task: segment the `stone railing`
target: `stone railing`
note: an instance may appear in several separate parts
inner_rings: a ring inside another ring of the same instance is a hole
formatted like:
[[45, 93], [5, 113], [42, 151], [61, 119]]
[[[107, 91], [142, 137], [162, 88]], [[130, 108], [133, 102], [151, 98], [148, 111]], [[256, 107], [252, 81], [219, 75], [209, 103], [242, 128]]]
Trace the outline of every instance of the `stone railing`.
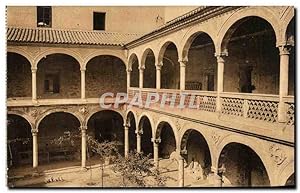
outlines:
[[[258, 120], [270, 123], [278, 122], [278, 114], [279, 96], [275, 95], [240, 93], [234, 93], [224, 92], [220, 94], [220, 98], [221, 114], [225, 115], [229, 115], [241, 117], [249, 119]], [[161, 102], [162, 94], [167, 94], [168, 98], [170, 98], [175, 94], [176, 96], [175, 105], [178, 105], [180, 102], [181, 95], [184, 94], [185, 98], [184, 102], [186, 109], [189, 104], [189, 102], [192, 96], [195, 96], [194, 104], [198, 106], [197, 110], [209, 112], [216, 112], [217, 98], [217, 93], [214, 91], [198, 91], [188, 90], [182, 91], [170, 89], [149, 89], [129, 88], [129, 98], [136, 93], [141, 93], [143, 101], [147, 98], [147, 93], [152, 92], [157, 92], [160, 97], [159, 102]], [[294, 115], [295, 111], [294, 98], [293, 96], [288, 96], [283, 98], [286, 105], [286, 125], [294, 125]]]
[[[156, 90], [158, 89], [145, 88], [141, 89], [137, 88], [129, 88], [128, 95], [129, 99], [130, 99], [137, 93], [141, 93], [142, 99], [144, 101], [146, 100], [147, 96], [148, 93], [152, 93], [157, 92], [159, 95], [159, 99], [158, 103], [160, 103], [162, 98], [163, 94], [167, 95], [167, 98], [171, 98], [172, 96], [176, 95], [175, 102], [175, 106], [176, 106], [183, 102], [181, 102], [181, 96], [183, 95], [185, 96], [184, 100], [184, 104], [186, 107], [190, 105], [190, 101], [193, 101], [193, 105], [197, 105], [198, 107], [197, 109], [199, 110], [211, 112], [215, 112], [216, 110], [216, 100], [217, 96], [216, 92], [208, 91], [198, 91], [186, 90], [183, 92], [179, 91], [181, 90], [169, 89], [162, 89]], [[170, 101], [168, 101], [164, 104], [169, 105]], [[194, 101], [190, 98], [194, 95]]]
[[286, 96], [288, 97], [284, 97], [284, 100], [286, 105], [287, 121], [286, 120], [287, 124], [288, 125], [292, 125], [293, 127], [294, 123], [294, 117], [295, 111], [294, 96]]
[[244, 93], [221, 93], [221, 105], [222, 103], [221, 112], [222, 114], [233, 115], [242, 117], [247, 118], [269, 122], [277, 122], [279, 97], [276, 95], [253, 94]]

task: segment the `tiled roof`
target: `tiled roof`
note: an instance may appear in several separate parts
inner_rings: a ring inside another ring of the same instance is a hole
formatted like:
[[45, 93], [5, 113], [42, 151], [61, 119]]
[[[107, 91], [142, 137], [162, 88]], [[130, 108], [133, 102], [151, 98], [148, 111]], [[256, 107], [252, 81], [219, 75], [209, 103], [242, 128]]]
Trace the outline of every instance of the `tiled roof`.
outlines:
[[29, 28], [11, 27], [7, 27], [7, 41], [10, 42], [36, 43], [62, 44], [73, 44], [98, 45], [117, 46], [121, 46], [128, 42], [133, 40], [139, 37], [141, 35], [135, 34], [123, 33], [99, 31], [86, 31], [74, 30], [60, 29], [38, 28]]

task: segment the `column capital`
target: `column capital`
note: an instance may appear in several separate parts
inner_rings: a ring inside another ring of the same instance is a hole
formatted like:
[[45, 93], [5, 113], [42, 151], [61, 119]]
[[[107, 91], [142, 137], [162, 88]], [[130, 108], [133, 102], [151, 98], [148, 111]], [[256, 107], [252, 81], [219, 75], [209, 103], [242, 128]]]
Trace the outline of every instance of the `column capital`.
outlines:
[[145, 66], [139, 66], [139, 71], [144, 71], [145, 70]]
[[138, 135], [142, 135], [143, 133], [143, 131], [141, 130], [135, 130], [135, 133]]
[[82, 131], [86, 131], [87, 130], [87, 126], [82, 126], [84, 125], [80, 126], [80, 130]]
[[37, 135], [38, 131], [38, 129], [31, 129], [32, 136], [33, 135]]
[[125, 131], [127, 129], [128, 130], [130, 126], [130, 124], [126, 123], [123, 124]]
[[80, 70], [82, 72], [86, 71], [86, 68], [85, 67], [81, 67]]
[[220, 63], [224, 63], [224, 58], [228, 56], [228, 52], [227, 51], [221, 52], [217, 53], [216, 51], [215, 56], [217, 58], [217, 62]]
[[162, 66], [163, 66], [163, 62], [158, 62], [160, 63], [155, 64], [156, 70], [161, 70]]
[[158, 144], [161, 143], [161, 138], [151, 138], [151, 140], [154, 144]]
[[187, 65], [188, 61], [188, 59], [178, 59], [178, 63], [179, 62], [181, 67], [185, 67]]
[[279, 55], [289, 55], [290, 54], [291, 46], [287, 45], [282, 45], [278, 46], [279, 51]]
[[37, 71], [37, 67], [31, 67], [31, 69], [32, 73], [36, 73]]
[[131, 73], [132, 72], [132, 68], [130, 67], [129, 66], [126, 70], [127, 73]]

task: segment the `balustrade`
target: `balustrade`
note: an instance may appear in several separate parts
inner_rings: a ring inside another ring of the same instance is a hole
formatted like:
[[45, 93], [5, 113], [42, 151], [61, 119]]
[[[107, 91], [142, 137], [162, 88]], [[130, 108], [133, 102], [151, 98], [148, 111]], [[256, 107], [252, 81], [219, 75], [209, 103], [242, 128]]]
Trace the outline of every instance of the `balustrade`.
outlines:
[[[221, 114], [235, 116], [267, 122], [272, 123], [278, 122], [278, 114], [279, 96], [277, 95], [256, 94], [240, 93], [229, 93], [223, 92], [220, 93], [221, 109]], [[157, 92], [159, 96], [159, 101], [156, 103], [160, 104], [162, 99], [163, 94], [167, 95], [167, 98], [171, 98], [172, 96], [176, 95], [175, 102], [175, 107], [184, 102], [184, 108], [189, 108], [188, 106], [192, 103], [197, 106], [196, 110], [210, 112], [216, 112], [217, 96], [217, 92], [211, 91], [198, 91], [184, 90], [184, 91], [168, 89], [147, 89], [129, 88], [129, 98], [133, 97], [136, 92], [141, 93], [144, 102], [147, 98], [147, 94]], [[294, 125], [294, 115], [295, 111], [294, 98], [293, 96], [284, 97], [286, 109], [287, 125]], [[168, 101], [164, 105], [168, 105], [172, 102]], [[182, 98], [184, 94], [184, 100]]]

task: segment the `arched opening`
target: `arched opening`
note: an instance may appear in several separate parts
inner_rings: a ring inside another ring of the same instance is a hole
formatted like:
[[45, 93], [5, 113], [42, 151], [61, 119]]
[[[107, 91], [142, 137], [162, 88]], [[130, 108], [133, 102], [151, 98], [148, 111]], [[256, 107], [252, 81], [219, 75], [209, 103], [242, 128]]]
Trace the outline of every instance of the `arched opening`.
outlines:
[[285, 185], [288, 186], [295, 186], [295, 174], [293, 173], [287, 180]]
[[153, 144], [151, 140], [152, 136], [152, 129], [150, 121], [147, 116], [143, 116], [140, 121], [139, 126], [139, 130], [142, 131], [141, 140], [141, 148], [142, 152], [146, 155], [150, 154], [153, 155]]
[[129, 151], [133, 151], [136, 150], [136, 132], [135, 134], [136, 128], [136, 123], [135, 118], [132, 112], [129, 112], [127, 116], [127, 123], [129, 123]]
[[245, 145], [238, 143], [228, 143], [223, 149], [220, 155], [218, 165], [221, 168], [225, 168], [225, 172], [222, 175], [224, 186], [234, 186], [253, 187], [270, 186], [270, 183], [268, 175], [264, 165], [260, 158], [252, 149]]
[[139, 87], [139, 65], [137, 56], [134, 54], [133, 54], [130, 56], [129, 65], [131, 65], [130, 84], [130, 87]]
[[177, 48], [175, 44], [171, 42], [166, 42], [162, 48], [161, 53], [163, 65], [161, 69], [161, 88], [166, 89], [179, 89], [180, 83], [180, 68], [178, 60], [178, 53]]
[[289, 63], [289, 72], [288, 89], [288, 95], [293, 95], [294, 97], [295, 89], [295, 72], [296, 74], [295, 67], [295, 46], [294, 48], [295, 42], [295, 19], [293, 18], [288, 25], [286, 35], [287, 35], [286, 40], [287, 38], [287, 44], [290, 45]]
[[224, 38], [222, 44], [222, 50], [228, 50], [228, 57], [225, 58], [224, 75], [224, 91], [227, 92], [253, 93], [266, 94], [279, 94], [279, 57], [278, 50], [276, 47], [276, 38], [275, 33], [271, 25], [265, 20], [260, 17], [253, 16], [249, 17], [246, 17], [238, 21], [229, 29]]
[[183, 137], [181, 141], [181, 150], [186, 150], [187, 154], [185, 155], [184, 156], [186, 162], [188, 166], [186, 170], [187, 176], [197, 181], [204, 183], [208, 183], [208, 176], [210, 172], [211, 168], [211, 156], [209, 148], [205, 138], [204, 137], [201, 133], [196, 130], [192, 129], [190, 129], [185, 132]]
[[73, 114], [65, 112], [55, 112], [50, 114], [43, 118], [38, 126], [39, 134], [38, 132], [38, 137], [39, 163], [47, 163], [57, 161], [63, 161], [67, 160], [72, 162], [74, 164], [78, 164], [81, 157], [81, 142], [80, 125], [80, 121]]
[[32, 162], [32, 141], [31, 126], [28, 121], [24, 118], [18, 115], [11, 114], [7, 114], [7, 159], [8, 167], [12, 167], [19, 166], [26, 164], [31, 164]]
[[190, 37], [186, 44], [185, 48], [188, 52], [188, 64], [186, 67], [186, 79], [185, 86], [186, 90], [195, 90], [216, 91], [217, 89], [217, 63], [215, 55], [214, 57], [215, 51], [214, 44], [212, 39], [208, 34], [203, 32], [199, 32]]
[[80, 65], [78, 61], [69, 55], [56, 53], [58, 54], [52, 54], [44, 57], [38, 62], [37, 79], [37, 92], [38, 98], [80, 98], [80, 84], [81, 80], [80, 73]]
[[144, 54], [144, 65], [145, 65], [143, 87], [146, 88], [156, 88], [156, 73], [155, 60], [155, 56], [152, 50], [151, 49], [147, 49]]
[[100, 97], [103, 93], [110, 92], [115, 93], [122, 92], [126, 92], [126, 69], [125, 65], [121, 59], [117, 57], [113, 56], [103, 55], [105, 56], [99, 56], [95, 57], [88, 62], [86, 68], [86, 96], [89, 98], [96, 98]]
[[29, 61], [23, 56], [19, 54], [15, 53], [9, 52], [7, 54], [7, 96], [8, 98], [21, 97], [26, 97], [30, 98], [32, 91], [31, 93], [32, 88], [31, 83], [31, 65]]
[[165, 159], [169, 159], [171, 154], [176, 151], [176, 141], [174, 133], [172, 127], [166, 122], [161, 122], [158, 126], [157, 135], [156, 133], [156, 138], [160, 138], [161, 140], [161, 141], [159, 145], [159, 157]]
[[109, 110], [105, 110], [97, 112], [90, 117], [87, 124], [88, 130], [87, 129], [89, 135], [93, 137], [100, 143], [105, 141], [109, 141], [110, 142], [115, 141], [119, 143], [118, 148], [119, 153], [124, 153], [124, 134], [123, 119], [121, 115], [117, 112]]

